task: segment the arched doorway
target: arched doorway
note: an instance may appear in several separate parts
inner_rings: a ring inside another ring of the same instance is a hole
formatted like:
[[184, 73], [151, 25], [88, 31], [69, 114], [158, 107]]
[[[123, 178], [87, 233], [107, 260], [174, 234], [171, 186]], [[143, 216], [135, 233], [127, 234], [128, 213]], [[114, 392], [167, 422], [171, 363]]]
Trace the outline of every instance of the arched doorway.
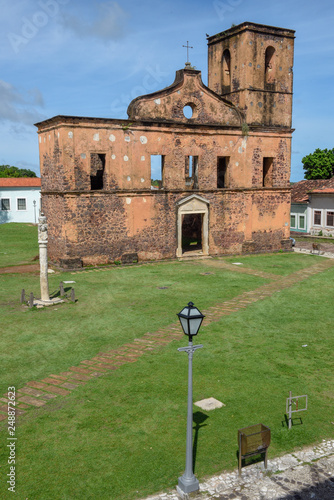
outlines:
[[178, 208], [177, 215], [177, 242], [178, 244], [176, 253], [177, 257], [182, 257], [182, 255], [190, 253], [194, 255], [196, 254], [203, 255], [209, 255], [209, 201], [197, 195], [193, 195], [181, 200], [177, 204]]

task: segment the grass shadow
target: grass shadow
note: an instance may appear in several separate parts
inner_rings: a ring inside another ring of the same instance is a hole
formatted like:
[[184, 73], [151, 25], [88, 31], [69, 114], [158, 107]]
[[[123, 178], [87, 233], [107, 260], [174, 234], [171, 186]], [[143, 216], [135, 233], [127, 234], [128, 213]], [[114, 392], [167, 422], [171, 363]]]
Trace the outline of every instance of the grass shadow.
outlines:
[[205, 414], [200, 411], [198, 411], [193, 414], [193, 421], [196, 425], [192, 428], [195, 430], [195, 433], [193, 445], [193, 471], [195, 471], [196, 460], [198, 441], [199, 430], [203, 427], [204, 427], [208, 424], [204, 424], [204, 423], [209, 417]]
[[[241, 469], [250, 465], [256, 464], [257, 463], [264, 462], [265, 458], [265, 452], [259, 452], [259, 454], [250, 456], [248, 457], [242, 458], [241, 465]], [[239, 450], [237, 450], [236, 453], [237, 462], [239, 463]]]
[[[292, 426], [296, 426], [304, 424], [301, 417], [295, 417], [291, 419], [291, 422]], [[288, 416], [286, 413], [284, 416], [284, 420], [281, 421], [282, 427], [289, 427], [289, 421]], [[299, 423], [297, 422], [298, 420], [299, 422]]]
[[72, 287], [64, 287], [64, 294], [61, 294], [60, 289], [57, 289], [53, 291], [49, 294], [51, 298], [58, 298], [66, 296], [66, 294], [72, 290]]

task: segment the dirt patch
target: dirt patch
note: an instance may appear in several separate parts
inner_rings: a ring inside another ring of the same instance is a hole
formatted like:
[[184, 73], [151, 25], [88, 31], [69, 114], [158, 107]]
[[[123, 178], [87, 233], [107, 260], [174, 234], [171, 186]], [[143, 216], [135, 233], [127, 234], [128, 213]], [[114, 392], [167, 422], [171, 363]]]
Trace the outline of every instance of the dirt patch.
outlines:
[[[316, 243], [317, 247], [320, 251], [332, 253], [334, 253], [334, 244], [332, 243]], [[307, 241], [297, 241], [296, 239], [295, 248], [296, 248], [308, 250], [312, 250], [313, 248], [314, 243]]]
[[27, 264], [29, 265], [13, 266], [1, 268], [0, 269], [0, 274], [16, 273], [21, 274], [23, 273], [38, 272], [40, 271], [40, 265], [38, 264]]

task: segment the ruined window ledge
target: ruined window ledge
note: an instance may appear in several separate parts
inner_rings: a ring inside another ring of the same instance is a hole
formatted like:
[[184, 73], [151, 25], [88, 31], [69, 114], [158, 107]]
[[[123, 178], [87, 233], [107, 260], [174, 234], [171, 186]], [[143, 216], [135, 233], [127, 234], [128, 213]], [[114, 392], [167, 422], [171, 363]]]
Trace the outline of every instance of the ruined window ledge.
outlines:
[[118, 189], [112, 190], [101, 190], [93, 191], [89, 190], [85, 191], [42, 191], [42, 195], [74, 196], [87, 195], [98, 196], [100, 195], [111, 194], [119, 196], [133, 196], [142, 194], [146, 196], [152, 196], [169, 193], [199, 192], [203, 193], [232, 192], [255, 191], [291, 192], [291, 186], [286, 187], [235, 187], [204, 189], [199, 188], [197, 189], [189, 189], [185, 188], [181, 189], [161, 189], [152, 191], [151, 189], [125, 190]]

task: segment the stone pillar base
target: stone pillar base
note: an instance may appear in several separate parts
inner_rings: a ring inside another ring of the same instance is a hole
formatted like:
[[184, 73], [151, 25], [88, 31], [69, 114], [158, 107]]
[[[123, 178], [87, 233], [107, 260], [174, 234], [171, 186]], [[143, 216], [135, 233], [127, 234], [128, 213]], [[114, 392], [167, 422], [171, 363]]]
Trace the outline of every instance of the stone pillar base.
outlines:
[[65, 302], [63, 301], [65, 300], [56, 297], [56, 298], [51, 299], [47, 300], [37, 299], [34, 298], [34, 300], [33, 305], [38, 307], [37, 308], [53, 305], [58, 304]]

